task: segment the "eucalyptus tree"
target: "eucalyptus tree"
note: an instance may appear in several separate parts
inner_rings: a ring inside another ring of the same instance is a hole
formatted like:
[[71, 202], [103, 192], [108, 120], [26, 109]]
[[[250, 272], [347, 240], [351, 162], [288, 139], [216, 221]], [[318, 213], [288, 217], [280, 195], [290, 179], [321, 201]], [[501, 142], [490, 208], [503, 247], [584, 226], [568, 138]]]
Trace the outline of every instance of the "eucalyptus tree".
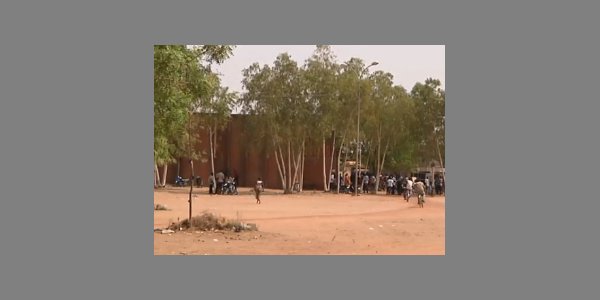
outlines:
[[[348, 155], [357, 151], [358, 144], [356, 139], [352, 139], [351, 133], [356, 129], [356, 123], [353, 121], [357, 113], [357, 103], [358, 99], [357, 88], [359, 84], [359, 77], [360, 73], [364, 68], [364, 64], [362, 60], [358, 58], [351, 58], [339, 66], [336, 83], [337, 89], [335, 102], [332, 106], [334, 109], [331, 114], [331, 120], [337, 134], [339, 143], [333, 143], [337, 148], [337, 156], [336, 160], [337, 166], [337, 183], [342, 175], [342, 161], [345, 165]], [[339, 183], [336, 192], [339, 193]], [[344, 154], [344, 159], [342, 160], [342, 154]]]
[[[305, 62], [305, 87], [308, 99], [313, 111], [308, 117], [308, 121], [309, 130], [319, 136], [322, 142], [322, 157], [323, 185], [325, 192], [330, 190], [328, 175], [332, 173], [336, 143], [336, 138], [339, 131], [336, 127], [336, 118], [338, 118], [339, 103], [338, 100], [338, 77], [340, 66], [336, 61], [336, 57], [329, 45], [318, 45], [312, 56]], [[331, 147], [331, 156], [329, 168], [329, 172], [327, 172], [326, 161], [326, 139], [332, 138]]]
[[199, 106], [197, 111], [200, 113], [200, 126], [208, 130], [209, 136], [208, 135], [211, 169], [212, 173], [215, 174], [214, 159], [216, 155], [217, 143], [217, 132], [226, 128], [230, 120], [233, 107], [237, 98], [237, 92], [230, 92], [228, 87], [223, 87], [219, 85], [214, 90], [212, 94], [208, 96], [206, 100]]
[[416, 119], [414, 102], [403, 86], [394, 86], [394, 97], [398, 98], [398, 103], [394, 112], [395, 117], [393, 130], [395, 143], [390, 147], [388, 154], [389, 159], [388, 166], [392, 170], [408, 172], [416, 166], [418, 158], [417, 151], [418, 138], [416, 140], [413, 128], [417, 121]]
[[244, 78], [242, 82], [246, 90], [240, 99], [239, 103], [243, 111], [252, 117], [254, 131], [251, 134], [268, 143], [275, 156], [282, 185], [285, 193], [291, 193], [295, 182], [297, 182], [298, 175], [302, 176], [303, 154], [305, 150], [306, 140], [309, 134], [307, 123], [308, 116], [313, 111], [310, 103], [307, 99], [304, 87], [303, 72], [287, 53], [282, 53], [277, 57], [272, 66], [265, 65], [261, 67], [256, 63], [243, 70]]
[[417, 125], [414, 129], [420, 136], [420, 141], [421, 151], [424, 160], [438, 159], [443, 170], [444, 167], [444, 161], [442, 149], [445, 144], [445, 92], [441, 87], [441, 83], [438, 79], [427, 78], [424, 84], [417, 82], [411, 92], [415, 105], [415, 112], [417, 119]]
[[163, 185], [166, 175], [166, 166], [174, 160], [174, 154], [177, 149], [175, 141], [185, 130], [185, 126], [188, 120], [188, 110], [194, 98], [191, 89], [201, 89], [206, 87], [202, 77], [193, 78], [194, 75], [201, 75], [198, 71], [198, 55], [184, 45], [156, 45], [154, 49], [154, 143], [155, 183], [161, 184], [157, 166], [163, 166], [165, 171], [163, 175]]
[[[155, 45], [154, 50], [154, 136], [155, 185], [159, 181], [158, 164], [163, 165], [163, 187], [166, 182], [166, 172], [168, 163], [172, 162], [181, 148], [176, 146], [183, 144], [187, 133], [187, 140], [188, 156], [190, 164], [190, 180], [194, 178], [193, 158], [194, 146], [192, 141], [193, 129], [193, 113], [202, 103], [202, 99], [209, 95], [213, 86], [210, 75], [210, 64], [215, 63], [221, 63], [232, 54], [233, 46], [223, 45], [207, 45], [190, 47], [183, 45]], [[189, 201], [189, 220], [191, 220], [192, 210], [192, 200], [193, 184], [190, 184]], [[201, 139], [193, 139], [197, 144]]]
[[381, 71], [376, 71], [366, 80], [369, 91], [363, 120], [364, 125], [360, 126], [365, 130], [365, 140], [370, 140], [371, 142], [375, 164], [376, 178], [376, 186], [379, 186], [379, 175], [384, 167], [386, 156], [391, 147], [395, 146], [400, 138], [399, 132], [404, 126], [401, 119], [398, 118], [402, 111], [402, 100], [403, 96], [402, 89], [394, 88], [392, 74]]

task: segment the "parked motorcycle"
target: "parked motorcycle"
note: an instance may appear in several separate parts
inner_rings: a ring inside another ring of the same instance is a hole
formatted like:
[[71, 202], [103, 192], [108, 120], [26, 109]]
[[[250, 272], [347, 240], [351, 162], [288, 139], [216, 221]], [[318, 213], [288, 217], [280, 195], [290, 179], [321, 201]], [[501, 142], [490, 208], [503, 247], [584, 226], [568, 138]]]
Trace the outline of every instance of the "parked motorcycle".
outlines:
[[185, 186], [189, 183], [189, 179], [182, 178], [181, 176], [177, 176], [175, 180], [175, 185], [178, 186]]

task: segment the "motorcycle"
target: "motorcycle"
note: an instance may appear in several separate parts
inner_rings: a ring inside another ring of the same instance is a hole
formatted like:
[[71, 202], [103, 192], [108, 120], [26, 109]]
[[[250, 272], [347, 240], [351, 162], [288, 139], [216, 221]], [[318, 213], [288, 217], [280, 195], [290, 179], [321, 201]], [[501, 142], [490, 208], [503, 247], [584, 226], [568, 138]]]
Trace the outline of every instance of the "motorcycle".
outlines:
[[221, 194], [233, 195], [237, 195], [238, 193], [237, 188], [234, 181], [226, 181], [223, 185], [222, 191]]
[[175, 180], [175, 185], [180, 186], [185, 186], [189, 183], [189, 179], [182, 178], [181, 176], [177, 176]]

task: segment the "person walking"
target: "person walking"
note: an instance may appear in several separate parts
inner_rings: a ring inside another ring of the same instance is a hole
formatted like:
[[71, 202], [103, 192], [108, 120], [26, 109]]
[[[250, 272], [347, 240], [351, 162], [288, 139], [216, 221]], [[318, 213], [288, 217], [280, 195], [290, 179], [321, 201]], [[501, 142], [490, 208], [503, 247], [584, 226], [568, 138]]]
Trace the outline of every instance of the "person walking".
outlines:
[[260, 195], [260, 194], [263, 189], [263, 182], [261, 178], [262, 177], [258, 177], [258, 179], [254, 188], [256, 201], [257, 204], [261, 204]]
[[407, 202], [408, 202], [412, 194], [413, 188], [413, 182], [410, 177], [407, 177], [405, 192], [405, 198]]
[[393, 182], [393, 178], [390, 176], [388, 176], [387, 179], [387, 193], [388, 195], [392, 194]]

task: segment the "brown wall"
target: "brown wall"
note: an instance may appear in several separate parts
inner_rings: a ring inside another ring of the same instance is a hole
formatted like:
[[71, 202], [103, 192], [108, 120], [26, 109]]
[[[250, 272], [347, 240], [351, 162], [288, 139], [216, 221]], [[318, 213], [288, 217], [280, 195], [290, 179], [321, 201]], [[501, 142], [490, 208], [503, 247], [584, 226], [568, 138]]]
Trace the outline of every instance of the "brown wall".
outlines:
[[[252, 186], [258, 177], [262, 177], [266, 188], [282, 189], [282, 185], [273, 153], [267, 153], [255, 145], [244, 142], [242, 135], [243, 131], [247, 124], [247, 118], [243, 115], [233, 115], [226, 129], [217, 134], [217, 143], [215, 159], [215, 173], [221, 171], [239, 175], [239, 186], [248, 187]], [[322, 151], [321, 145], [316, 148], [306, 149], [304, 179], [303, 189], [314, 189], [323, 190]], [[194, 172], [196, 176], [201, 176], [207, 186], [207, 179], [211, 172], [209, 140], [207, 130], [201, 130], [200, 134], [202, 141], [197, 149], [206, 153], [204, 161], [194, 160]], [[190, 178], [190, 168], [188, 159], [182, 157], [180, 164], [179, 175], [185, 178]], [[167, 182], [173, 183], [177, 174], [177, 164], [171, 164], [168, 169]], [[326, 167], [328, 171], [331, 158], [331, 145], [327, 142], [326, 151]]]

